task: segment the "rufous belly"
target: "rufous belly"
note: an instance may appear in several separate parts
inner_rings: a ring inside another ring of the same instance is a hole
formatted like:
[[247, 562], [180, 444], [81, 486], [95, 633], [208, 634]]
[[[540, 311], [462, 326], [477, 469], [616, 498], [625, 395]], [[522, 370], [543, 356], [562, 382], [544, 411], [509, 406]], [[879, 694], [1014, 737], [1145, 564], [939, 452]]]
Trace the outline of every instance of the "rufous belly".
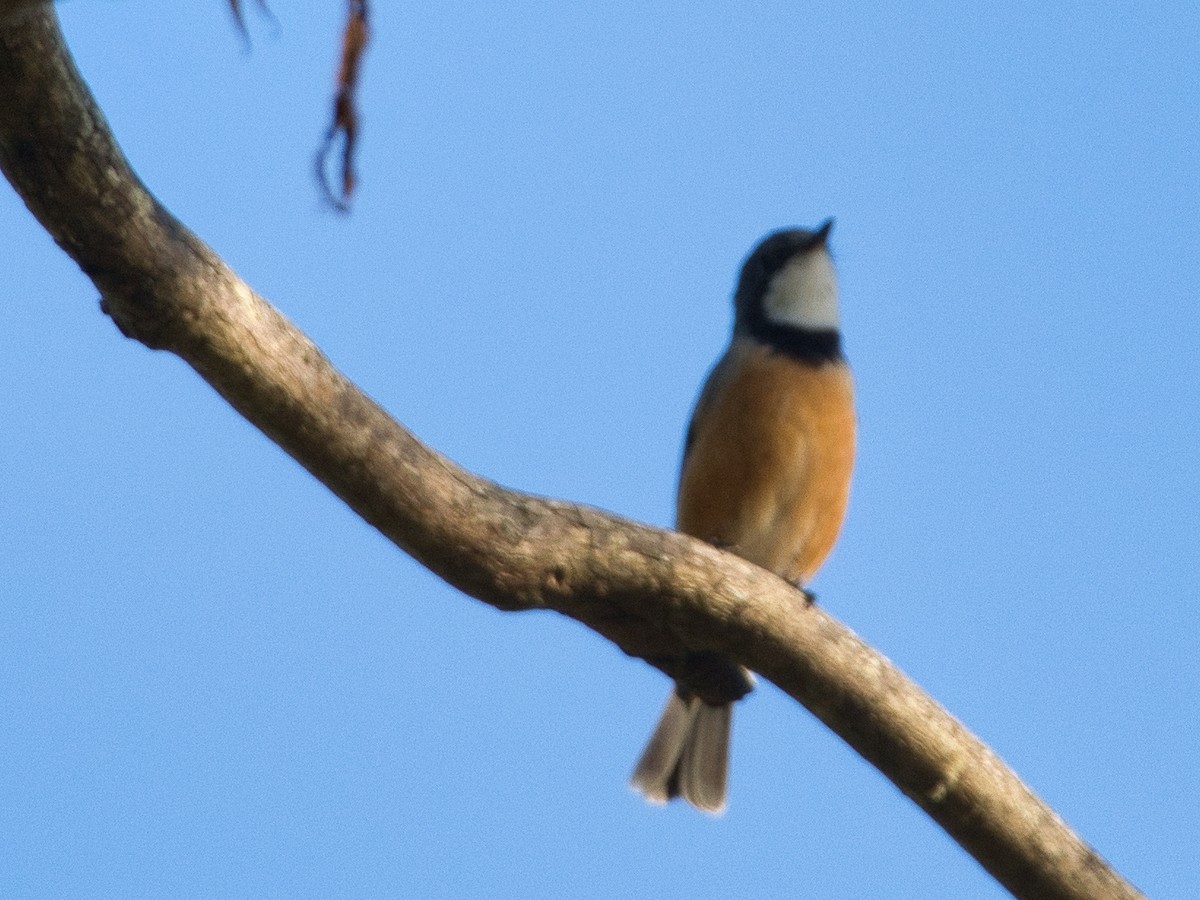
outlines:
[[810, 364], [746, 341], [735, 342], [722, 381], [712, 385], [695, 426], [680, 481], [677, 514], [677, 529], [729, 550], [799, 585], [807, 584], [834, 546], [846, 511], [855, 451], [855, 423], [852, 376], [844, 362]]

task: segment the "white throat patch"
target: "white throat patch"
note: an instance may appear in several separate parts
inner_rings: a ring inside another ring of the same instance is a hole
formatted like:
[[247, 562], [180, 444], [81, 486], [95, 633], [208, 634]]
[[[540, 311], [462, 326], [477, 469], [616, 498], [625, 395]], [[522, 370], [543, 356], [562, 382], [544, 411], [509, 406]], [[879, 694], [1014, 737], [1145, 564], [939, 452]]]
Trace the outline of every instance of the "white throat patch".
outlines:
[[813, 330], [835, 330], [839, 327], [838, 294], [835, 269], [828, 253], [823, 247], [795, 257], [772, 278], [762, 302], [764, 316], [769, 322]]

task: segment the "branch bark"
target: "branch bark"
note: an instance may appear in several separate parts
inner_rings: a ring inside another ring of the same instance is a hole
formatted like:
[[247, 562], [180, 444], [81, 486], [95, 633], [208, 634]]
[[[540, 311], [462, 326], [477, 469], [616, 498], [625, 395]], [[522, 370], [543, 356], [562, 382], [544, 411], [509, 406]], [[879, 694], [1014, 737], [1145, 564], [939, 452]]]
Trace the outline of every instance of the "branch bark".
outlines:
[[571, 617], [670, 675], [689, 651], [714, 650], [756, 671], [799, 701], [898, 786], [1016, 896], [1034, 898], [1130, 898], [1140, 896], [983, 744], [880, 654], [778, 577], [693, 539], [575, 504], [513, 492], [467, 472], [420, 442], [336, 370], [312, 342], [233, 273], [211, 250], [159, 204], [132, 172], [65, 48], [51, 4], [28, 13], [29, 0], [0, 0], [0, 167], [33, 214], [100, 289], [103, 309], [126, 336], [181, 356], [232, 405], [390, 540], [458, 589], [503, 610], [550, 609]]

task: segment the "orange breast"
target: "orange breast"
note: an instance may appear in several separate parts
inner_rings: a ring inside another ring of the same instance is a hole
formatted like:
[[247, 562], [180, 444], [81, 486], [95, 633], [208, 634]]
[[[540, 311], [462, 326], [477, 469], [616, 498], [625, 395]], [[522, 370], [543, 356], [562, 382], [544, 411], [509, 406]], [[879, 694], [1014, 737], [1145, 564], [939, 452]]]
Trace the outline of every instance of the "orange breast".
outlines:
[[832, 549], [841, 527], [847, 505], [855, 448], [855, 425], [852, 378], [845, 364], [809, 365], [745, 341], [736, 341], [729, 353], [734, 357], [716, 373], [697, 415], [691, 444], [681, 476], [677, 513], [677, 529], [727, 549], [798, 584], [807, 584]]

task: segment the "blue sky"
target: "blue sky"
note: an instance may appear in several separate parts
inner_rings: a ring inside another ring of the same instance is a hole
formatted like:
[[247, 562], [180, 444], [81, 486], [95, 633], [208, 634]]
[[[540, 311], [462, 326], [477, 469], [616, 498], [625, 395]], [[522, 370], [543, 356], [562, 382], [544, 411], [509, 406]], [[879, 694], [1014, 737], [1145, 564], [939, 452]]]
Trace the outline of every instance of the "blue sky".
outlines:
[[[475, 471], [524, 490], [588, 502], [649, 523], [669, 525], [681, 437], [698, 385], [727, 338], [732, 284], [742, 255], [767, 230], [835, 217], [846, 342], [858, 383], [862, 444], [843, 540], [813, 585], [822, 603], [940, 698], [1134, 883], [1159, 899], [1200, 895], [1194, 860], [1200, 821], [1198, 630], [1200, 222], [1200, 19], [1192, 3], [850, 4], [682, 2], [373, 4], [374, 41], [364, 68], [361, 194], [349, 219], [321, 209], [309, 170], [330, 97], [341, 3], [275, 5], [278, 28], [249, 11], [253, 50], [248, 56], [221, 3], [67, 2], [60, 7], [68, 40], [135, 168], [161, 199], [315, 340], [344, 371], [424, 439]], [[456, 593], [406, 559], [230, 409], [181, 361], [125, 340], [98, 310], [96, 292], [7, 190], [0, 197], [2, 264], [0, 593], [0, 893], [7, 897], [1001, 897], [1000, 888], [892, 786], [787, 697], [765, 684], [736, 715], [731, 806], [724, 819], [644, 806], [624, 784], [668, 689], [665, 678], [573, 623], [550, 615], [504, 615]]]

